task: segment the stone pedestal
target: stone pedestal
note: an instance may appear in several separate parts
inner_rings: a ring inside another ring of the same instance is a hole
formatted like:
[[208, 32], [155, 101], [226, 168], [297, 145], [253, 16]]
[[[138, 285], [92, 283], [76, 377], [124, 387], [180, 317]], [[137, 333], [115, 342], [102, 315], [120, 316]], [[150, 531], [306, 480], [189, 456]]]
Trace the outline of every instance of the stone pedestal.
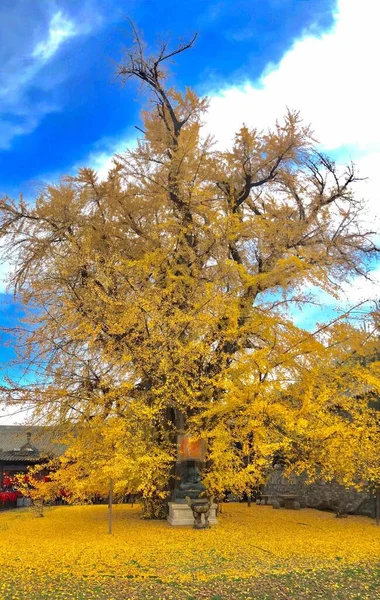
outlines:
[[[187, 504], [174, 502], [168, 502], [169, 512], [168, 521], [170, 525], [177, 526], [194, 526], [194, 520], [193, 513], [191, 509]], [[209, 519], [210, 525], [214, 525], [218, 523], [216, 515], [217, 504], [214, 504], [211, 506]]]

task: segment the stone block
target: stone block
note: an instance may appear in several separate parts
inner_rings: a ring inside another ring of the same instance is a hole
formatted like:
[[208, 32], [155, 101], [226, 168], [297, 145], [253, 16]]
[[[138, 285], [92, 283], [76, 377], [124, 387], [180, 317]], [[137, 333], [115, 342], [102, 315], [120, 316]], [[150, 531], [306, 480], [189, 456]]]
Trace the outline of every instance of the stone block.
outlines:
[[[173, 526], [194, 526], [194, 519], [192, 511], [188, 505], [181, 503], [169, 502], [168, 504], [169, 508], [168, 523]], [[210, 525], [218, 524], [216, 514], [217, 504], [211, 505], [209, 521]], [[204, 517], [202, 517], [203, 522]]]

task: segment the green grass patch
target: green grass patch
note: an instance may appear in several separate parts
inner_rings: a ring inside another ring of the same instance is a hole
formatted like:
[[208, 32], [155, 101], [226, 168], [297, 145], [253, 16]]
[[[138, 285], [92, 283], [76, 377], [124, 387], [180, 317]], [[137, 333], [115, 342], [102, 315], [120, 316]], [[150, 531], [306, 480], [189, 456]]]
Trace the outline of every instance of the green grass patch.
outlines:
[[204, 583], [197, 581], [190, 583], [166, 584], [151, 578], [146, 580], [136, 581], [126, 578], [104, 578], [103, 582], [92, 583], [88, 580], [67, 577], [54, 580], [39, 578], [30, 580], [26, 590], [8, 576], [6, 585], [2, 581], [2, 600], [40, 600], [44, 599], [59, 600], [180, 600], [345, 600], [373, 600], [380, 597], [380, 563], [373, 566], [361, 566], [327, 570], [310, 569], [302, 572], [291, 572], [279, 575], [267, 575], [260, 577], [247, 579], [243, 578], [238, 579], [218, 578]]

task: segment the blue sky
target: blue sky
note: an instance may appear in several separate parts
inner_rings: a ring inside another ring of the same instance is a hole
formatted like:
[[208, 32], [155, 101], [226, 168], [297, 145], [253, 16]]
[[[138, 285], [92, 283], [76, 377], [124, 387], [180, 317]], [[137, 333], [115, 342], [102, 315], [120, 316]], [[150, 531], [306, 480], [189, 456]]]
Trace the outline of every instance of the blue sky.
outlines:
[[[193, 0], [186, 2], [171, 0], [2, 0], [0, 6], [0, 61], [1, 67], [0, 108], [0, 193], [15, 196], [21, 192], [32, 199], [38, 182], [51, 181], [84, 165], [93, 166], [105, 174], [113, 153], [123, 149], [134, 140], [139, 119], [139, 99], [135, 87], [123, 88], [115, 78], [114, 62], [122, 57], [122, 47], [131, 43], [127, 16], [134, 21], [150, 44], [170, 34], [174, 42], [198, 32], [198, 40], [193, 50], [182, 55], [173, 78], [178, 86], [191, 85], [198, 93], [210, 96], [210, 111], [206, 126], [225, 147], [243, 121], [251, 126], [267, 127], [285, 112], [285, 106], [300, 109], [306, 121], [312, 122], [321, 145], [340, 161], [355, 159], [361, 174], [370, 177], [357, 191], [369, 199], [368, 220], [375, 227], [380, 185], [380, 129], [378, 116], [379, 96], [377, 76], [380, 48], [377, 28], [380, 15], [380, 4], [372, 0]], [[374, 268], [374, 284], [363, 280], [347, 284], [346, 295], [353, 302], [364, 296], [379, 295], [380, 269]], [[13, 324], [20, 311], [1, 283], [0, 288], [0, 326]], [[300, 321], [310, 327], [321, 314], [319, 309], [312, 308], [298, 317]], [[0, 360], [8, 359], [9, 350], [0, 349]], [[0, 272], [7, 272], [7, 266], [0, 264]]]
[[201, 93], [245, 80], [256, 81], [268, 64], [278, 62], [294, 40], [308, 31], [318, 34], [332, 26], [335, 2], [331, 0], [254, 0], [220, 1], [192, 0], [184, 5], [177, 0], [131, 0], [124, 2], [109, 0], [89, 0], [82, 2], [67, 0], [3, 0], [0, 9], [0, 57], [4, 82], [0, 95], [0, 192], [14, 194], [21, 191], [33, 194], [33, 183], [69, 171], [75, 164], [86, 164], [89, 155], [108, 151], [121, 135], [134, 135], [133, 125], [138, 121], [139, 108], [134, 88], [122, 89], [120, 83], [114, 81], [114, 61], [122, 57], [122, 46], [129, 43], [129, 29], [125, 16], [132, 18], [151, 44], [161, 36], [189, 37], [197, 30], [199, 38], [193, 51], [182, 56], [176, 78], [178, 85], [191, 85]]

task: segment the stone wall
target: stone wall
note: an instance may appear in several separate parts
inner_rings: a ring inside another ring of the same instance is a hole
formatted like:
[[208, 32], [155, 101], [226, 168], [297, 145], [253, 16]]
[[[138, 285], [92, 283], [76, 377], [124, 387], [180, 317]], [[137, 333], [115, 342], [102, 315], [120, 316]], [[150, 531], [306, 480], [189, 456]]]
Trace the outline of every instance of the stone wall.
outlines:
[[329, 510], [369, 516], [374, 518], [375, 514], [375, 499], [373, 495], [365, 491], [357, 491], [354, 487], [347, 488], [335, 482], [328, 482], [320, 481], [310, 484], [306, 484], [306, 476], [295, 476], [285, 477], [282, 469], [275, 465], [262, 492], [271, 498], [279, 494], [297, 494], [301, 507], [309, 507], [324, 510]]

